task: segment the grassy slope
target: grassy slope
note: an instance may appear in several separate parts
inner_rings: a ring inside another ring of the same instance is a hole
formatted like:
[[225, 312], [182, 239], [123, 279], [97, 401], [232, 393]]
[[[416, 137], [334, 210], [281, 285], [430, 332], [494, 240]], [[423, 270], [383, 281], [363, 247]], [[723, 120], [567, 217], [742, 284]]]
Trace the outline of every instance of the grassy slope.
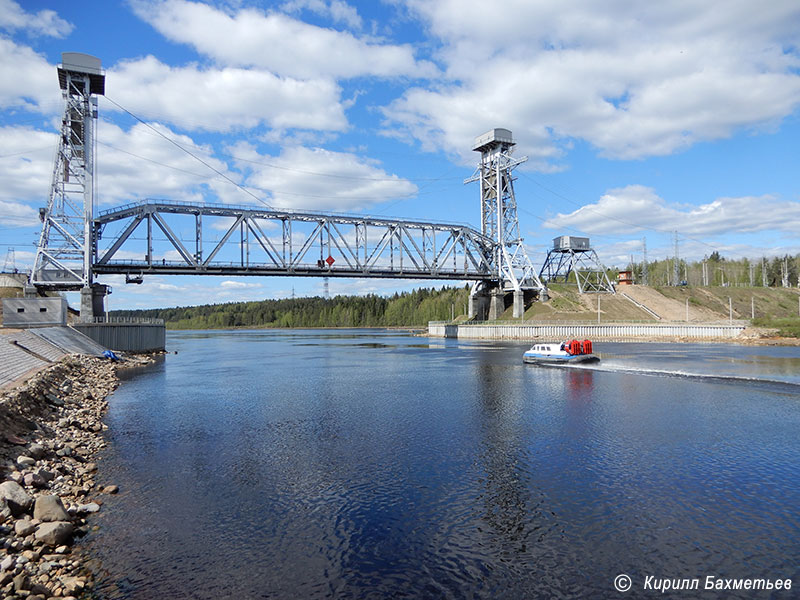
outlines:
[[[800, 290], [794, 288], [728, 287], [659, 287], [655, 289], [664, 296], [682, 304], [688, 299], [690, 306], [701, 307], [713, 312], [719, 320], [729, 319], [729, 298], [732, 306], [734, 319], [749, 320], [751, 316], [751, 302], [755, 309], [755, 326], [779, 329], [779, 335], [800, 337]], [[596, 294], [579, 295], [575, 286], [554, 284], [549, 287], [551, 299], [548, 303], [533, 303], [526, 311], [524, 318], [528, 320], [551, 321], [593, 321], [597, 319]], [[600, 296], [601, 317], [602, 321], [654, 321], [651, 316], [620, 296], [604, 295]], [[504, 320], [512, 320], [512, 308], [508, 307], [503, 316]]]

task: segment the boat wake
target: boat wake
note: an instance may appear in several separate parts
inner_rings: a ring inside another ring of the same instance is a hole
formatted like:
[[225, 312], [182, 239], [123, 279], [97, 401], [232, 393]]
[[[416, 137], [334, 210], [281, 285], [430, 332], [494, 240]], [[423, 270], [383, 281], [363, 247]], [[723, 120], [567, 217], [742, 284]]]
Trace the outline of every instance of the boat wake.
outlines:
[[800, 393], [800, 382], [796, 382], [760, 377], [753, 377], [725, 374], [701, 373], [680, 370], [658, 369], [640, 366], [633, 366], [619, 365], [606, 360], [598, 364], [553, 364], [545, 365], [552, 368], [575, 369], [603, 372], [686, 379], [692, 379], [724, 383], [745, 383], [749, 385], [763, 385], [771, 387], [783, 387], [787, 391], [794, 393]]

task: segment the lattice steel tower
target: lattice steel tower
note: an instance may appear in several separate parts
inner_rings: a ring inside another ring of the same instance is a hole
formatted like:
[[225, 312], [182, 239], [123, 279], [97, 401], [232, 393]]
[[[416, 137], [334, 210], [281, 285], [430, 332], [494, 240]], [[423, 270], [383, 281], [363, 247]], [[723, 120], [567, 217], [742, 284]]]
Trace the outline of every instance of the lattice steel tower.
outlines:
[[[493, 260], [496, 277], [494, 284], [499, 293], [514, 291], [514, 317], [521, 317], [524, 310], [522, 293], [529, 290], [543, 296], [547, 291], [525, 250], [519, 229], [516, 198], [514, 193], [512, 171], [518, 165], [526, 161], [528, 157], [512, 158], [511, 154], [515, 145], [510, 130], [498, 128], [476, 138], [473, 150], [481, 153], [480, 162], [475, 172], [465, 183], [480, 181], [481, 211], [481, 232], [496, 243]], [[477, 287], [473, 289], [473, 296], [480, 291]]]
[[548, 253], [539, 275], [544, 280], [548, 282], [570, 282], [570, 274], [574, 274], [579, 293], [589, 293], [604, 292], [615, 293], [615, 288], [595, 251], [590, 245], [590, 238], [571, 236], [560, 236], [553, 239], [553, 246]]
[[[105, 75], [98, 58], [79, 53], [62, 53], [62, 63], [58, 68], [58, 78], [65, 104], [57, 152], [55, 159], [50, 192], [46, 208], [40, 209], [40, 217], [43, 223], [30, 282], [39, 289], [62, 290], [82, 290], [82, 314], [84, 310], [84, 296], [92, 296], [92, 224], [95, 195], [95, 132], [97, 117], [97, 95], [104, 95]], [[95, 286], [94, 294], [102, 299], [105, 290], [104, 286]]]

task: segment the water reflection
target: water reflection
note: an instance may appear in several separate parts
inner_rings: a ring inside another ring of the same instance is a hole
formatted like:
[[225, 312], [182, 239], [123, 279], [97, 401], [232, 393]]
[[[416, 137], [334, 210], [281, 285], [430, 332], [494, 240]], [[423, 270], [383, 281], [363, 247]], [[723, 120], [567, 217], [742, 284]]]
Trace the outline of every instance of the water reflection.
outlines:
[[522, 345], [446, 340], [425, 342], [396, 332], [286, 332], [170, 333], [169, 345], [180, 351], [152, 370], [132, 377], [111, 397], [109, 445], [100, 478], [122, 487], [122, 494], [109, 498], [97, 519], [102, 531], [88, 539], [102, 563], [98, 568], [100, 598], [337, 597], [608, 598], [613, 577], [623, 570], [636, 577], [660, 564], [672, 575], [696, 576], [703, 572], [736, 575], [744, 566], [760, 573], [782, 573], [798, 564], [800, 485], [797, 395], [753, 385], [723, 385], [701, 378], [643, 377], [632, 369], [693, 370], [698, 373], [726, 370], [736, 351], [704, 350], [696, 361], [691, 348], [659, 345], [638, 349], [604, 344], [603, 353], [629, 371], [545, 368], [521, 364]]

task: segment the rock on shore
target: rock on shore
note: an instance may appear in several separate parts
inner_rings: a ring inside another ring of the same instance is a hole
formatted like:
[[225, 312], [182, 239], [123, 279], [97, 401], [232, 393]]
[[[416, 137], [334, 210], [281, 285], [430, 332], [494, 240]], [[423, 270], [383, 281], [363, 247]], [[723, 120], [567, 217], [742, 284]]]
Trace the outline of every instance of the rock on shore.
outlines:
[[102, 359], [82, 356], [70, 356], [40, 372], [22, 386], [0, 395], [0, 595], [9, 600], [20, 598], [34, 600], [75, 598], [91, 587], [91, 576], [75, 547], [74, 542], [89, 531], [88, 516], [101, 510], [103, 489], [94, 482], [98, 467], [91, 459], [105, 445], [103, 416], [107, 408], [106, 396], [118, 386], [116, 368], [146, 364], [153, 359], [139, 357], [117, 364]]

